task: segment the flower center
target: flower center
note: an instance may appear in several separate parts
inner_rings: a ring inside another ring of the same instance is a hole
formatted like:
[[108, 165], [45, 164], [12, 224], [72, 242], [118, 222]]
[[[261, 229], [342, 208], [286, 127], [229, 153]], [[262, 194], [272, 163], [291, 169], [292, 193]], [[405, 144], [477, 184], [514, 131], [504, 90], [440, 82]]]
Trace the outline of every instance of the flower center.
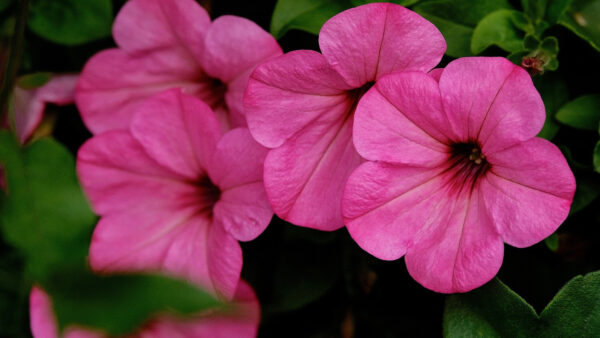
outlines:
[[475, 185], [480, 177], [482, 177], [491, 167], [481, 149], [480, 145], [475, 141], [468, 141], [470, 142], [454, 143], [450, 148], [447, 172], [451, 173], [451, 184], [460, 191], [465, 188], [472, 189]]
[[196, 186], [198, 187], [200, 200], [199, 205], [200, 211], [203, 213], [208, 213], [212, 218], [213, 207], [219, 200], [221, 196], [221, 192], [220, 188], [213, 183], [208, 176], [204, 176], [196, 182]]
[[225, 95], [227, 91], [227, 85], [217, 78], [205, 77], [201, 81], [204, 85], [204, 89], [198, 94], [202, 100], [214, 110], [226, 106], [225, 99]]

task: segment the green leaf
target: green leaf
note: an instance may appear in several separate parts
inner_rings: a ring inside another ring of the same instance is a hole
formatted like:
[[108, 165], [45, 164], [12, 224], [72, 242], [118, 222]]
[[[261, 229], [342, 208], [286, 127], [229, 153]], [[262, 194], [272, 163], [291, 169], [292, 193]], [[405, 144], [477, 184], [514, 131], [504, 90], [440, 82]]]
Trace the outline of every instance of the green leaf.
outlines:
[[558, 249], [559, 245], [559, 238], [557, 234], [555, 233], [545, 239], [544, 241], [546, 245], [551, 251], [555, 251]]
[[496, 278], [482, 287], [466, 294], [448, 296], [445, 307], [443, 324], [445, 337], [595, 337], [600, 330], [600, 270], [583, 276], [577, 276], [567, 283], [557, 294], [539, 316], [528, 303]]
[[197, 313], [207, 309], [216, 310], [220, 303], [207, 293], [185, 282], [162, 276], [152, 275], [126, 275], [102, 277], [90, 274], [78, 274], [76, 278], [66, 275], [60, 275], [53, 278], [46, 288], [51, 294], [56, 315], [63, 328], [69, 324], [75, 324], [84, 326], [101, 328], [111, 335], [119, 335], [128, 333], [140, 326], [158, 312], [164, 313], [167, 308], [171, 314], [181, 315]]
[[110, 0], [30, 0], [30, 16], [28, 22], [29, 28], [38, 35], [50, 41], [61, 44], [68, 45], [75, 45], [85, 43], [105, 37], [110, 35], [112, 22], [112, 4]]
[[17, 86], [18, 86], [24, 89], [34, 89], [42, 86], [48, 82], [52, 78], [52, 74], [48, 72], [38, 72], [36, 73], [30, 74], [22, 76], [17, 80]]
[[571, 0], [550, 0], [546, 8], [545, 19], [550, 25], [556, 23], [563, 14], [567, 8]]
[[511, 7], [507, 1], [487, 0], [480, 1], [452, 0], [436, 0], [422, 3], [414, 7], [415, 11], [434, 24], [440, 30], [447, 42], [447, 49], [446, 54], [452, 57], [459, 57], [472, 55], [470, 46], [473, 30], [479, 21], [487, 15], [499, 9], [510, 9]]
[[585, 40], [594, 48], [600, 51], [600, 23], [600, 0], [574, 0], [564, 13], [559, 19], [558, 23], [566, 27], [575, 33], [576, 35]]
[[36, 280], [42, 279], [60, 263], [77, 264], [83, 260], [87, 252], [87, 247], [93, 226], [96, 220], [78, 184], [74, 169], [75, 165], [72, 155], [61, 145], [50, 139], [40, 140], [21, 150], [14, 136], [3, 131], [0, 135], [0, 162], [4, 166], [7, 189], [7, 196], [0, 207], [0, 226], [6, 241], [23, 252], [27, 258], [27, 268]]
[[[576, 176], [576, 190], [571, 207], [570, 214], [576, 213], [582, 210], [593, 202], [598, 196], [600, 192], [600, 183], [596, 177], [591, 177], [586, 174], [582, 173]], [[590, 173], [591, 174], [595, 175], [596, 174]]]
[[568, 92], [566, 84], [563, 79], [556, 74], [548, 73], [534, 78], [534, 85], [539, 92], [543, 100], [546, 112], [546, 119], [543, 128], [537, 136], [550, 140], [554, 138], [560, 128], [560, 124], [555, 120], [555, 115], [559, 108], [565, 104], [568, 100]]
[[322, 26], [329, 18], [346, 9], [352, 7], [352, 3], [348, 0], [278, 0], [273, 13], [270, 30], [273, 35], [278, 39], [282, 37], [289, 29], [297, 29], [309, 32], [309, 33], [318, 34]]
[[524, 29], [520, 28], [526, 19], [521, 12], [503, 9], [504, 10], [498, 10], [484, 17], [477, 25], [474, 30], [471, 42], [471, 53], [476, 54], [481, 53], [490, 46], [495, 45], [509, 52], [515, 52], [523, 49], [523, 33], [519, 31]]
[[594, 170], [598, 173], [600, 173], [600, 141], [598, 141], [595, 146], [593, 156], [593, 162]]
[[571, 127], [579, 129], [592, 130], [596, 131], [598, 128], [600, 120], [600, 94], [592, 94], [579, 97], [574, 100], [569, 102], [560, 108], [556, 115], [556, 119], [560, 122]]
[[444, 337], [533, 337], [535, 333], [535, 326], [537, 315], [534, 309], [523, 299], [499, 280], [495, 278], [484, 286], [465, 294], [449, 295], [446, 300], [443, 321], [443, 329]]

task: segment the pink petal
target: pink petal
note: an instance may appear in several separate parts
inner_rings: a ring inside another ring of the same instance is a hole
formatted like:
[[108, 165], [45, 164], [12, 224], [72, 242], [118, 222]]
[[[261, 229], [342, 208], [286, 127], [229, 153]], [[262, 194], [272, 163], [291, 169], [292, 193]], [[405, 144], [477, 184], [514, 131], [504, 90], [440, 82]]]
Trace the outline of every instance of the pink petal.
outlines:
[[440, 170], [435, 170], [413, 167], [398, 167], [383, 163], [375, 162], [367, 162], [358, 167], [349, 178], [345, 188], [342, 205], [345, 223], [350, 234], [360, 247], [378, 258], [388, 260], [392, 260], [400, 258], [412, 244], [419, 229], [425, 226], [430, 218], [437, 220], [437, 213], [436, 206], [443, 204], [437, 191], [441, 188], [442, 182], [439, 176]]
[[127, 131], [112, 131], [94, 137], [85, 143], [79, 150], [77, 162], [77, 171], [81, 184], [95, 211], [101, 215], [111, 212], [125, 210], [142, 205], [167, 205], [178, 206], [195, 203], [197, 199], [192, 197], [196, 191], [195, 187], [182, 182], [183, 178], [170, 170], [163, 167], [150, 158], [141, 146]]
[[498, 231], [506, 243], [518, 247], [525, 247], [535, 244], [553, 233], [567, 217], [573, 199], [575, 188], [575, 179], [563, 155], [555, 145], [548, 141], [539, 138], [535, 138], [526, 142], [489, 156], [488, 160], [492, 163], [492, 168], [481, 185], [483, 199]]
[[272, 148], [277, 147], [313, 121], [331, 116], [335, 120], [340, 113], [330, 114], [332, 110], [337, 110], [348, 98], [346, 91], [351, 89], [337, 73], [329, 65], [322, 55], [316, 52], [303, 50], [291, 52], [263, 63], [254, 71], [249, 81], [244, 102], [249, 129], [256, 140], [263, 145]]
[[273, 212], [267, 198], [263, 183], [263, 164], [268, 150], [261, 146], [253, 140], [248, 130], [244, 128], [238, 128], [229, 132], [220, 140], [210, 165], [208, 169], [211, 179], [221, 190], [221, 196], [214, 208], [214, 218], [220, 223], [238, 240], [248, 241], [253, 239], [263, 232], [273, 216]]
[[451, 127], [463, 138], [459, 141], [478, 140], [482, 145], [482, 149], [486, 156], [496, 151], [501, 150], [534, 137], [543, 126], [545, 115], [544, 105], [527, 72], [504, 58], [490, 57], [468, 57], [452, 61], [445, 69], [441, 76], [439, 83], [444, 107], [450, 121]]
[[210, 18], [207, 12], [193, 0], [180, 0], [169, 2], [158, 0], [131, 0], [124, 5], [116, 17], [113, 29], [113, 36], [120, 48], [130, 53], [138, 53], [142, 54], [170, 49], [173, 53], [184, 54], [193, 59], [200, 60], [204, 49], [203, 38], [210, 24]]
[[146, 101], [138, 108], [131, 125], [131, 131], [133, 135], [151, 157], [164, 166], [192, 180], [199, 179], [213, 154], [217, 142], [221, 135], [221, 129], [213, 113], [208, 106], [198, 99], [181, 93], [180, 89], [173, 89], [157, 95]]
[[21, 143], [25, 143], [42, 120], [46, 103], [50, 103], [58, 105], [64, 105], [74, 103], [74, 98], [75, 86], [79, 75], [54, 75], [52, 79], [41, 87], [29, 90], [18, 87], [15, 88], [14, 109], [15, 122], [16, 132]]
[[344, 186], [349, 175], [362, 161], [352, 143], [352, 130], [353, 116], [346, 117], [342, 116], [338, 120], [332, 123], [318, 121], [294, 136], [280, 147], [270, 151], [266, 159], [264, 177], [266, 190], [274, 210], [280, 217], [294, 224], [328, 231], [337, 229], [343, 226], [341, 211], [341, 200]]
[[442, 109], [437, 83], [425, 73], [401, 73], [385, 77], [378, 81], [374, 89], [365, 94], [357, 106], [354, 129], [354, 143], [358, 152], [367, 159], [424, 166], [435, 166], [446, 160], [448, 156], [448, 134], [453, 133], [447, 126], [447, 119]]
[[241, 337], [256, 337], [260, 317], [260, 306], [252, 288], [245, 281], [239, 281], [233, 302], [234, 308], [232, 313], [217, 313], [206, 316], [199, 314], [197, 317], [183, 321], [174, 319], [160, 318], [141, 333], [140, 337], [144, 338], [157, 337], [213, 337], [218, 338]]
[[427, 71], [434, 67], [441, 60], [446, 48], [444, 38], [435, 26], [417, 14], [401, 6], [387, 3], [375, 3], [361, 6], [347, 10], [333, 17], [324, 24], [319, 35], [319, 43], [322, 53], [332, 66], [354, 87], [359, 87], [368, 82], [377, 80], [382, 76], [396, 72], [413, 70]]
[[253, 68], [262, 61], [275, 56], [281, 55], [282, 51], [277, 42], [272, 36], [250, 20], [236, 16], [226, 15], [218, 18], [209, 26], [204, 42], [206, 47], [202, 64], [207, 73], [212, 77], [217, 78], [225, 83], [229, 83], [244, 72]]
[[208, 251], [208, 261], [207, 263], [211, 278], [219, 295], [228, 300], [232, 299], [234, 295], [239, 282], [241, 273], [243, 260], [241, 248], [238, 241], [230, 235], [228, 231], [217, 222], [213, 222], [209, 232]]
[[503, 243], [501, 237], [497, 234], [493, 222], [488, 215], [480, 192], [476, 189], [471, 193], [466, 193], [459, 196], [449, 194], [447, 190], [439, 191], [441, 204], [429, 214], [432, 219], [421, 231], [414, 245], [408, 251], [405, 258], [408, 271], [415, 280], [424, 286], [434, 291], [444, 293], [467, 292], [484, 284], [496, 275], [501, 265], [503, 257]]
[[[58, 338], [58, 332], [56, 320], [51, 299], [43, 290], [36, 286], [34, 286], [30, 294], [30, 325], [32, 334], [34, 338]], [[66, 328], [61, 337], [68, 338], [98, 338], [105, 337], [105, 335], [96, 331], [71, 326]]]
[[136, 56], [130, 56], [118, 49], [110, 49], [101, 52], [92, 57], [86, 64], [81, 74], [76, 90], [76, 103], [81, 113], [82, 118], [89, 130], [97, 134], [108, 130], [121, 129], [127, 129], [136, 107], [147, 98], [154, 94], [169, 88], [181, 88], [185, 92], [210, 101], [213, 95], [210, 87], [210, 83], [205, 80], [206, 76], [200, 67], [194, 60], [184, 59], [169, 50]]
[[433, 78], [439, 83], [440, 78], [442, 73], [444, 69], [442, 68], [433, 68], [428, 74]]

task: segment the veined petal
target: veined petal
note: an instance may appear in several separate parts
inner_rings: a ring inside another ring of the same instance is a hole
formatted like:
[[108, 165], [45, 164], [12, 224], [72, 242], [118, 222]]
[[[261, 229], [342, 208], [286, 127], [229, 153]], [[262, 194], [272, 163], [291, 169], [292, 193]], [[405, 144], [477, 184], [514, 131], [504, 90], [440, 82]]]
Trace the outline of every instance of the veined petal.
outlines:
[[352, 8], [341, 13], [328, 20], [323, 26], [319, 35], [319, 43], [322, 53], [331, 65], [354, 87], [359, 87], [370, 81], [374, 81], [385, 75], [400, 71], [427, 71], [434, 67], [441, 60], [446, 48], [445, 40], [439, 31], [434, 25], [417, 14], [399, 5], [386, 3], [375, 3]]
[[184, 183], [181, 176], [162, 166], [152, 159], [148, 155], [141, 146], [127, 131], [112, 131], [94, 137], [86, 142], [79, 150], [77, 161], [77, 172], [84, 191], [89, 199], [95, 212], [101, 215], [111, 212], [125, 210], [141, 205], [151, 206], [158, 205], [183, 206], [195, 203], [194, 193], [196, 189], [191, 185]]
[[492, 153], [506, 148], [534, 137], [542, 128], [545, 117], [544, 105], [527, 72], [504, 58], [490, 57], [468, 57], [452, 61], [444, 70], [440, 78], [439, 84], [444, 108], [449, 119], [451, 126], [462, 139], [458, 141], [477, 140], [481, 144], [483, 153], [487, 156]]
[[204, 48], [203, 40], [210, 23], [210, 18], [207, 12], [193, 0], [179, 0], [167, 2], [160, 0], [130, 0], [125, 4], [116, 17], [113, 29], [113, 36], [120, 48], [130, 53], [138, 53], [142, 54], [164, 50], [170, 50], [175, 53], [183, 54], [188, 52], [188, 56], [200, 62]]
[[425, 73], [403, 73], [387, 76], [378, 81], [374, 88], [365, 94], [357, 106], [354, 129], [354, 143], [358, 152], [367, 159], [389, 162], [432, 167], [438, 165], [448, 158], [448, 134], [452, 133], [443, 112], [436, 82]]
[[181, 59], [178, 55], [167, 52], [131, 56], [118, 49], [108, 49], [93, 56], [86, 64], [80, 76], [76, 89], [75, 100], [84, 122], [90, 131], [95, 134], [114, 129], [127, 129], [137, 106], [146, 99], [154, 94], [170, 88], [180, 88], [185, 92], [198, 97], [204, 98], [212, 95], [211, 89], [208, 83], [200, 80], [206, 77], [199, 65], [192, 60]]
[[343, 226], [341, 211], [341, 200], [345, 183], [349, 175], [362, 161], [352, 143], [352, 132], [353, 116], [348, 116], [340, 119], [334, 123], [315, 123], [290, 139], [280, 147], [270, 151], [265, 162], [265, 172], [264, 177], [266, 190], [275, 212], [282, 218], [294, 224], [322, 230], [334, 230]]
[[506, 243], [518, 247], [525, 247], [535, 244], [553, 233], [568, 216], [575, 190], [575, 179], [564, 157], [558, 148], [550, 142], [539, 138], [536, 138], [505, 150], [493, 154], [488, 157], [492, 167], [491, 171], [487, 174], [481, 185], [483, 199], [498, 231]]
[[301, 50], [288, 53], [265, 62], [256, 68], [250, 78], [244, 101], [248, 126], [254, 138], [263, 145], [272, 148], [280, 146], [289, 138], [309, 124], [318, 119], [336, 120], [339, 116], [338, 107], [346, 102], [348, 98], [346, 91], [352, 89], [327, 62], [320, 53], [312, 51]]
[[277, 42], [272, 36], [252, 21], [241, 17], [226, 15], [218, 18], [210, 25], [205, 38], [205, 49], [202, 64], [207, 74], [224, 82], [228, 83], [244, 72], [253, 68], [262, 61], [275, 56], [281, 55], [282, 51]]
[[437, 193], [442, 195], [441, 202], [437, 209], [439, 214], [430, 214], [436, 220], [428, 225], [416, 237], [414, 245], [408, 249], [405, 259], [409, 274], [418, 282], [433, 291], [445, 293], [467, 292], [484, 284], [496, 275], [501, 265], [503, 258], [503, 241], [496, 231], [492, 220], [488, 215], [479, 190], [475, 189], [472, 193], [464, 193], [457, 196], [448, 195], [449, 190], [443, 190]]
[[221, 134], [221, 130], [214, 114], [207, 105], [198, 99], [181, 93], [177, 88], [159, 94], [146, 101], [138, 108], [131, 125], [131, 131], [134, 136], [152, 158], [166, 167], [192, 180], [199, 179], [208, 165]]
[[345, 223], [351, 236], [364, 250], [381, 259], [392, 260], [400, 258], [412, 244], [414, 238], [421, 228], [426, 226], [429, 219], [434, 218], [439, 214], [438, 207], [443, 204], [438, 193], [443, 183], [439, 175], [442, 169], [430, 169], [415, 167], [401, 167], [379, 162], [366, 162], [357, 168], [349, 178], [345, 188], [342, 205]]

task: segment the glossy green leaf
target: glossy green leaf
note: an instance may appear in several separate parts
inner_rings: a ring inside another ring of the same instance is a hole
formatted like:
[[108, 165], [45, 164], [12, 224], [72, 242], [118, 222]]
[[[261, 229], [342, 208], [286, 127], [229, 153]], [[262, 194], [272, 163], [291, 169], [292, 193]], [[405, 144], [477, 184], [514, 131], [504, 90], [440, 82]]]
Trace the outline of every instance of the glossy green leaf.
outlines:
[[547, 73], [534, 79], [534, 85], [539, 92], [543, 100], [546, 112], [546, 117], [544, 125], [542, 129], [537, 136], [550, 140], [554, 138], [560, 128], [560, 124], [555, 120], [555, 115], [559, 108], [563, 106], [568, 100], [568, 92], [566, 84], [562, 78], [559, 75], [551, 73]]
[[589, 42], [591, 46], [600, 51], [600, 0], [574, 0], [561, 17], [558, 22], [562, 25], [568, 28], [581, 38]]
[[105, 37], [109, 36], [111, 32], [112, 18], [112, 4], [110, 0], [30, 0], [30, 16], [28, 22], [29, 28], [38, 35], [50, 41], [61, 44], [70, 45], [75, 45], [85, 43]]
[[581, 276], [577, 276], [567, 283], [556, 295], [538, 317], [535, 311], [526, 301], [497, 279], [493, 280], [484, 286], [468, 293], [460, 295], [452, 295], [447, 298], [444, 314], [444, 337], [595, 337], [600, 330], [600, 271]]
[[452, 0], [436, 0], [422, 3], [412, 8], [418, 13], [431, 22], [440, 30], [446, 40], [447, 46], [446, 54], [453, 57], [459, 57], [472, 55], [470, 46], [473, 30], [479, 21], [489, 14], [500, 9], [510, 9], [511, 7], [507, 1], [487, 0], [480, 1]]
[[490, 46], [495, 45], [509, 52], [515, 52], [523, 49], [523, 33], [521, 28], [526, 20], [521, 12], [503, 9], [491, 13], [482, 19], [477, 25], [474, 30], [471, 42], [471, 53], [476, 54], [481, 53]]
[[600, 94], [592, 94], [579, 97], [574, 100], [569, 102], [560, 108], [556, 115], [556, 119], [560, 122], [571, 127], [579, 129], [592, 130], [596, 131], [598, 128], [600, 120]]
[[297, 29], [309, 32], [309, 33], [318, 34], [322, 26], [329, 18], [346, 9], [352, 7], [352, 3], [348, 0], [278, 0], [273, 13], [270, 30], [273, 35], [278, 39], [282, 37], [289, 29]]
[[162, 276], [152, 275], [131, 275], [109, 276], [102, 277], [90, 274], [78, 274], [76, 279], [64, 274], [53, 277], [46, 287], [52, 296], [54, 308], [58, 321], [64, 327], [71, 323], [91, 327], [98, 327], [112, 335], [118, 335], [130, 332], [140, 326], [156, 313], [168, 310], [170, 314], [190, 314], [209, 309], [213, 310], [217, 309], [220, 303], [210, 295], [185, 282]]

